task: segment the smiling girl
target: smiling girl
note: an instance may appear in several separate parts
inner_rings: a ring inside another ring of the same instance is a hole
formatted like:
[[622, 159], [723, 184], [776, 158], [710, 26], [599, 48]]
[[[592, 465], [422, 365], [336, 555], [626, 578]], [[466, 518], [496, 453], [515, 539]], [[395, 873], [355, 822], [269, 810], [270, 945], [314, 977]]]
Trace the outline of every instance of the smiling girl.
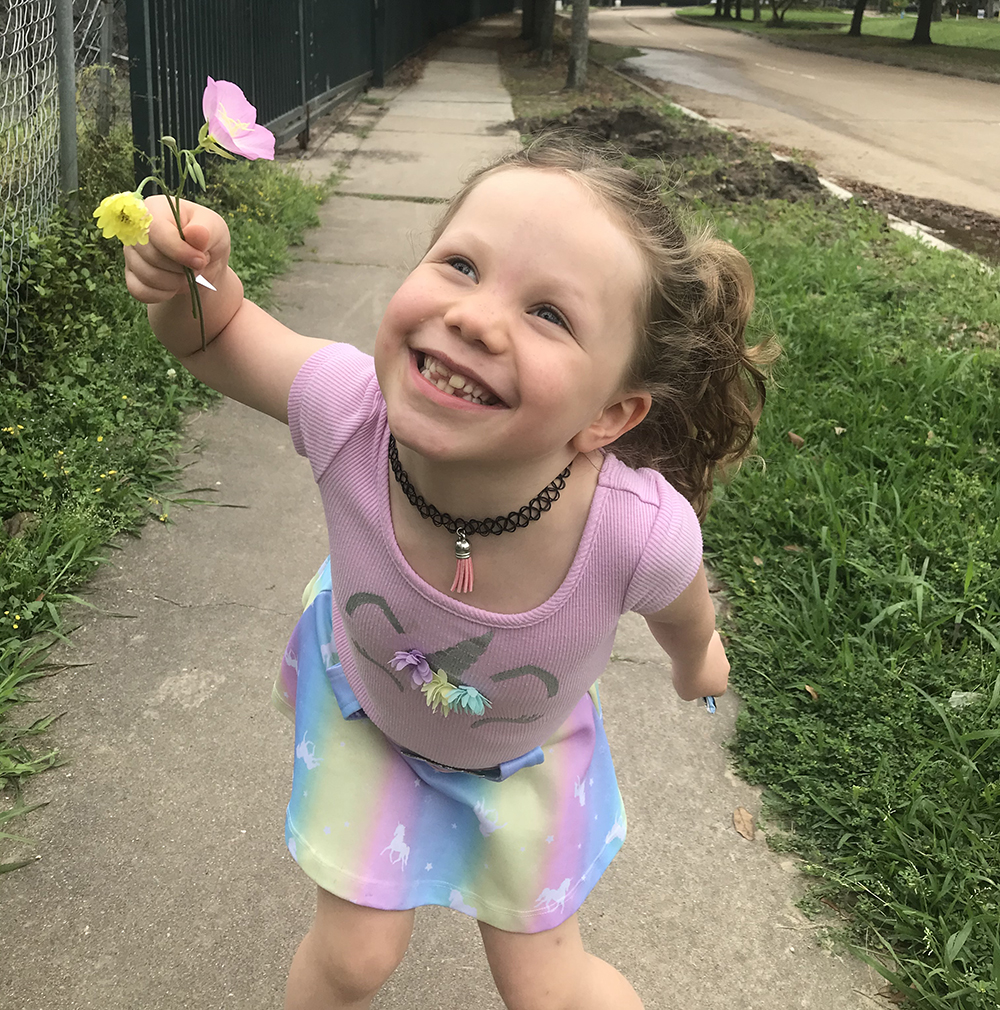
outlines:
[[[126, 249], [128, 290], [145, 303], [156, 335], [190, 371], [215, 389], [288, 423], [295, 448], [309, 460], [326, 510], [331, 556], [311, 582], [275, 688], [275, 701], [295, 720], [296, 758], [285, 832], [291, 854], [318, 886], [317, 916], [291, 964], [287, 1010], [366, 1008], [406, 952], [416, 906], [440, 904], [476, 918], [498, 990], [509, 1010], [631, 1010], [643, 1005], [625, 978], [582, 948], [576, 912], [623, 843], [627, 825], [594, 686], [609, 659], [619, 616], [638, 611], [671, 660], [674, 688], [686, 700], [725, 692], [729, 666], [718, 634], [702, 561], [700, 529], [716, 468], [734, 465], [749, 450], [764, 394], [762, 367], [773, 353], [743, 343], [754, 294], [750, 268], [735, 249], [707, 236], [688, 241], [661, 201], [657, 187], [592, 149], [550, 137], [476, 174], [449, 206], [426, 254], [391, 299], [377, 334], [374, 359], [351, 347], [298, 335], [243, 298], [242, 285], [228, 265], [229, 233], [221, 218], [200, 206], [183, 204], [184, 243], [164, 203], [153, 198], [150, 244]], [[208, 349], [190, 312], [184, 268], [200, 271], [218, 290], [202, 294]]]

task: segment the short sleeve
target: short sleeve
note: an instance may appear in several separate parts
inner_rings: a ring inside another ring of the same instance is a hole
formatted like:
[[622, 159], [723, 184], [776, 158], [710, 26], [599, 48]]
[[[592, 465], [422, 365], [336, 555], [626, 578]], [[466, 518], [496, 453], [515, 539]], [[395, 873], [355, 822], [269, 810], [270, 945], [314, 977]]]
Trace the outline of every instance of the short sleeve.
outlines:
[[672, 603], [692, 581], [702, 562], [702, 540], [700, 524], [691, 504], [671, 485], [657, 473], [658, 507], [626, 594], [625, 609], [644, 615], [654, 614]]
[[377, 414], [380, 394], [371, 357], [349, 344], [330, 343], [308, 358], [293, 381], [288, 398], [288, 423], [295, 451], [309, 460], [316, 480], [326, 471], [335, 457], [354, 434]]

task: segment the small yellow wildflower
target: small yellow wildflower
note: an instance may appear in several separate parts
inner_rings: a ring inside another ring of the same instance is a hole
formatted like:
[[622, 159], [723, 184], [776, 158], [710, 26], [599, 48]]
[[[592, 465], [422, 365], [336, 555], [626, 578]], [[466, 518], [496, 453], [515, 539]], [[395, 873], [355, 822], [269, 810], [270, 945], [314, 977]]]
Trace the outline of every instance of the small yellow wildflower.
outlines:
[[164, 522], [166, 522], [168, 517], [166, 513], [162, 514], [158, 517], [159, 521]]
[[20, 430], [24, 430], [24, 426], [19, 424], [18, 423], [17, 428]]
[[15, 614], [14, 617], [14, 619], [19, 621], [21, 619], [21, 615], [19, 614]]
[[143, 245], [148, 243], [149, 228], [152, 218], [141, 197], [134, 192], [123, 192], [105, 198], [93, 213], [105, 238], [118, 237], [124, 246]]
[[101, 490], [101, 488], [99, 487], [93, 489], [94, 491], [94, 493], [99, 493]]
[[121, 398], [124, 400], [128, 400], [128, 396], [123, 394]]
[[97, 442], [99, 442], [99, 443], [103, 441], [103, 435], [99, 435], [98, 437], [97, 435]]

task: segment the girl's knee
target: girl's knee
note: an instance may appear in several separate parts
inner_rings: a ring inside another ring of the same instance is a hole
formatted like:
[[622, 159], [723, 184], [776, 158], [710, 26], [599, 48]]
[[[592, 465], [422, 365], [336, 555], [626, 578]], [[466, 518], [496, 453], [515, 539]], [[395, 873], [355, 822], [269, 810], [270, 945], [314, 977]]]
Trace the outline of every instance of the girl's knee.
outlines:
[[336, 898], [331, 903], [332, 894], [320, 898], [315, 921], [306, 939], [310, 954], [328, 986], [346, 1003], [359, 1002], [376, 994], [402, 961], [408, 947], [413, 921], [413, 911], [386, 911], [364, 908]]

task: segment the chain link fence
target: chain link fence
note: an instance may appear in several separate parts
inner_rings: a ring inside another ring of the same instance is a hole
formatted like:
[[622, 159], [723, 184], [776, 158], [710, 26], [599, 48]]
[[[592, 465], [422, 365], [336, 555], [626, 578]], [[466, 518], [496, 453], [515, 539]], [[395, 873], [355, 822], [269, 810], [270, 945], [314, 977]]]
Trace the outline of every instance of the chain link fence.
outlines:
[[[56, 0], [0, 0], [0, 338], [0, 362], [18, 341], [17, 308], [20, 269], [33, 235], [43, 228], [59, 198], [59, 116], [55, 26]], [[77, 70], [103, 61], [127, 61], [123, 6], [114, 0], [76, 0], [73, 13]]]

